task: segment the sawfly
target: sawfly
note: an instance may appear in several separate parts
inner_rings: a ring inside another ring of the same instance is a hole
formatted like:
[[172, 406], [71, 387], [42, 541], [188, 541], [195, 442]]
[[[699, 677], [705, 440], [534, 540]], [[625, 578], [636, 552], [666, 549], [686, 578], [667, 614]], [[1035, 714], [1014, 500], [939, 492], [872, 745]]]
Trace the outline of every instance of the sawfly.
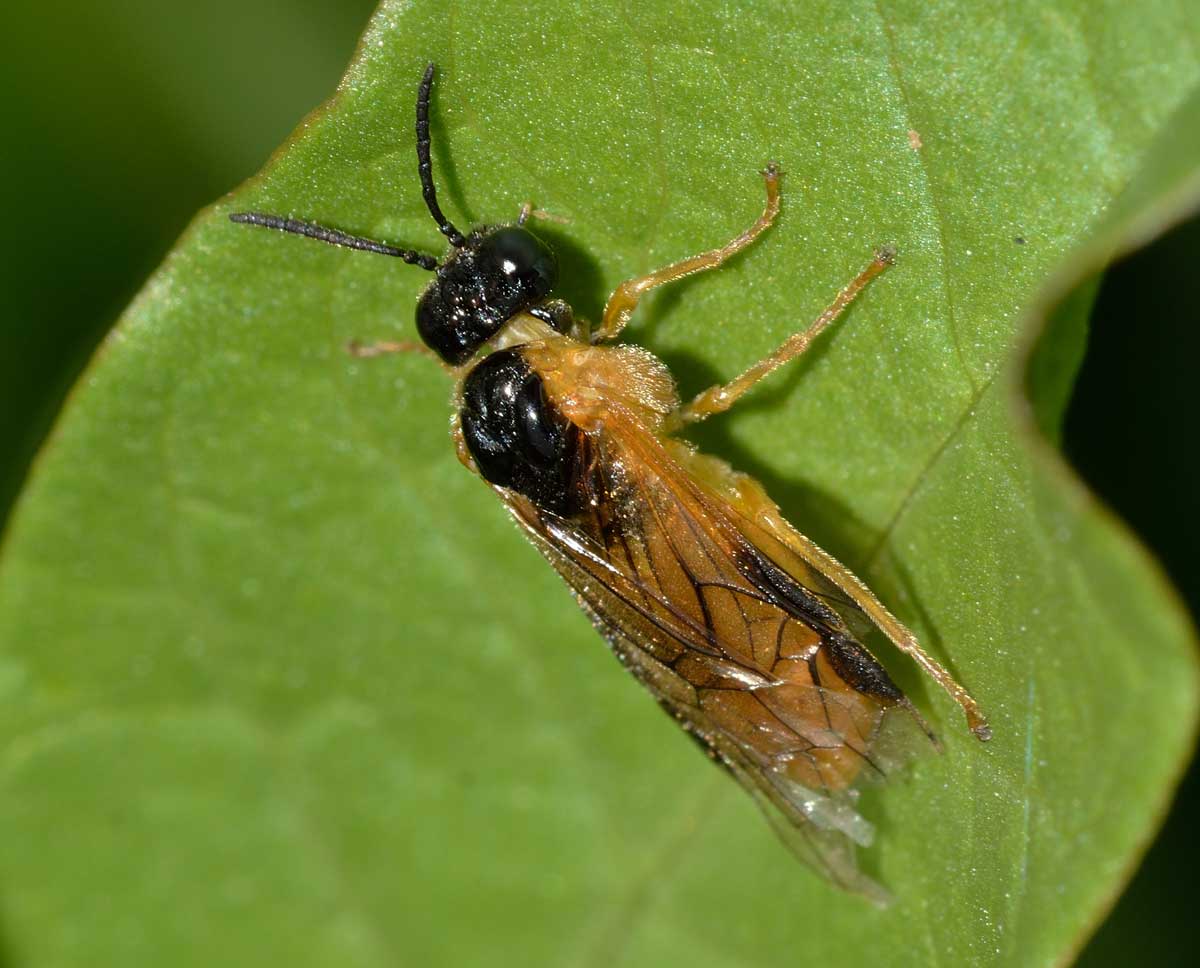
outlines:
[[895, 258], [892, 248], [883, 248], [810, 325], [739, 376], [682, 404], [673, 378], [661, 361], [641, 346], [614, 345], [644, 293], [722, 263], [764, 234], [779, 213], [781, 172], [775, 163], [762, 170], [767, 203], [756, 221], [730, 242], [618, 285], [594, 328], [553, 297], [558, 271], [555, 253], [528, 228], [529, 205], [510, 223], [460, 232], [440, 209], [432, 175], [428, 111], [435, 67], [430, 63], [419, 84], [416, 111], [418, 171], [426, 207], [450, 246], [443, 259], [289, 217], [252, 212], [234, 213], [230, 219], [397, 258], [434, 274], [416, 305], [416, 327], [423, 343], [380, 343], [351, 347], [362, 356], [416, 349], [434, 353], [455, 380], [453, 436], [460, 461], [485, 481], [564, 581], [617, 657], [682, 727], [752, 795], [793, 850], [839, 886], [881, 900], [887, 895], [855, 866], [853, 846], [869, 844], [873, 828], [856, 812], [856, 788], [894, 764], [892, 736], [907, 723], [936, 742], [916, 710], [861, 640], [873, 627], [909, 656], [961, 706], [974, 735], [987, 740], [990, 731], [976, 702], [854, 575], [789, 524], [758, 482], [673, 436], [685, 426], [728, 409], [767, 374], [800, 355]]

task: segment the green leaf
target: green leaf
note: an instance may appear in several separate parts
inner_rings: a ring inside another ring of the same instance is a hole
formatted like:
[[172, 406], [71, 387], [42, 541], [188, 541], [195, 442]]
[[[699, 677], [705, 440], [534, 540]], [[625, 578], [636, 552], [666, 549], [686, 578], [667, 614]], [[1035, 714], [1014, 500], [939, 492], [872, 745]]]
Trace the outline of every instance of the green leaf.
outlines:
[[[8, 952], [16, 964], [328, 965], [459, 964], [1051, 964], [1069, 957], [1114, 895], [1152, 830], [1188, 750], [1198, 705], [1195, 657], [1185, 618], [1151, 561], [1034, 436], [1012, 360], [1024, 310], [1078, 242], [1098, 236], [1049, 292], [1063, 293], [1123, 239], [1142, 237], [1196, 199], [1194, 158], [1178, 131], [1196, 128], [1196, 101], [1171, 118], [1200, 75], [1198, 24], [1173, 6], [1021, 3], [996, 9], [923, 3], [732, 6], [699, 0], [682, 9], [453, 4], [384, 2], [336, 99], [304, 126], [261, 178], [202, 216], [128, 312], [74, 393], [18, 505], [0, 563], [1, 857]], [[420, 270], [227, 222], [230, 210], [270, 209], [438, 252], [411, 169], [414, 84], [428, 58], [440, 62], [433, 147], [446, 207], [460, 223], [511, 218], [526, 199], [570, 221], [547, 230], [564, 255], [564, 294], [593, 319], [616, 282], [739, 232], [762, 204], [756, 168], [775, 157], [787, 167], [785, 215], [766, 238], [729, 266], [662, 292], [629, 331], [673, 364], [688, 392], [736, 372], [808, 321], [883, 242], [896, 242], [902, 258], [810, 357], [696, 439], [764, 480], [794, 522], [858, 570], [974, 692], [991, 716], [995, 740], [975, 743], [953, 707], [894, 653], [883, 657], [938, 726], [947, 746], [865, 804], [881, 835], [863, 862], [898, 898], [886, 912], [837, 893], [787, 855], [742, 791], [706, 764], [610, 657], [555, 577], [451, 452], [445, 375], [418, 356], [356, 362], [341, 352], [346, 340], [409, 337]], [[1042, 425], [1053, 429], [1077, 354], [1086, 299], [1073, 299], [1039, 347], [1031, 379]]]

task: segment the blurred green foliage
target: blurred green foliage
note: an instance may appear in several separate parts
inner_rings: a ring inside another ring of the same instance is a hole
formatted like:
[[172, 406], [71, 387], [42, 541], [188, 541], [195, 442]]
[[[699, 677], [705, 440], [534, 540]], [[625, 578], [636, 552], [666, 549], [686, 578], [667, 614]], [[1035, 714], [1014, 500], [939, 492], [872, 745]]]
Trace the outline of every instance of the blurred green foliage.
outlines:
[[[0, 271], [7, 312], [0, 333], [0, 516], [7, 506], [68, 387], [91, 350], [196, 210], [254, 173], [304, 114], [330, 94], [374, 4], [352, 0], [279, 0], [251, 5], [227, 2], [167, 10], [146, 0], [121, 0], [103, 5], [67, 0], [53, 8], [18, 0], [9, 6], [0, 67], [6, 98], [7, 149], [0, 160], [7, 220]], [[1149, 540], [1195, 609], [1200, 600], [1200, 577], [1195, 556], [1200, 540], [1194, 504], [1200, 489], [1200, 466], [1187, 422], [1197, 413], [1197, 391], [1190, 364], [1199, 348], [1200, 288], [1192, 265], [1200, 251], [1200, 228], [1193, 222], [1119, 266], [1104, 282], [1093, 317], [1091, 343], [1065, 429], [1064, 448], [1094, 487]], [[1189, 923], [1197, 856], [1195, 836], [1197, 783], [1193, 777], [1142, 873], [1083, 958], [1087, 966], [1191, 963], [1178, 936]]]
[[0, 328], [0, 509], [6, 509], [65, 392], [95, 345], [197, 211], [256, 172], [305, 115], [327, 98], [341, 76], [374, 5], [373, 0], [215, 0], [202, 4], [163, 4], [147, 0], [64, 0], [51, 6], [31, 0], [12, 0], [5, 4], [0, 63], [5, 148], [0, 154], [0, 193], [6, 225], [0, 244], [0, 292], [4, 293], [4, 320]]

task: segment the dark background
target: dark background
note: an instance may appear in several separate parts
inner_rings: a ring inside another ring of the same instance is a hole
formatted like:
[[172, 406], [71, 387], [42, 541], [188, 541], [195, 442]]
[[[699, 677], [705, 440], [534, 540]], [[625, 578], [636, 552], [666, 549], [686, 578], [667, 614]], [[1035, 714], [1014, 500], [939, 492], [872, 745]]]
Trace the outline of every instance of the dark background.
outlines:
[[[96, 344], [197, 211], [257, 171], [303, 116], [333, 92], [375, 0], [213, 0], [203, 5], [173, 5], [168, 18], [152, 0], [62, 0], [49, 18], [44, 5], [28, 0], [9, 0], [0, 48], [0, 80], [8, 135], [0, 160], [4, 226], [0, 263], [5, 318], [0, 328], [0, 522], [68, 389]], [[1093, 488], [1128, 521], [1160, 558], [1195, 615], [1200, 611], [1200, 524], [1194, 511], [1200, 483], [1196, 424], [1200, 346], [1200, 220], [1193, 220], [1117, 266], [1105, 277], [1093, 318], [1091, 341], [1064, 429], [1065, 452]], [[1192, 933], [1200, 853], [1190, 829], [1200, 808], [1200, 774], [1193, 766], [1164, 829], [1128, 890], [1081, 959], [1085, 966], [1193, 964], [1186, 942]]]
[[[1195, 370], [1200, 352], [1200, 275], [1195, 267], [1200, 248], [1200, 218], [1193, 218], [1112, 268], [1106, 275], [1093, 313], [1089, 345], [1064, 426], [1064, 448], [1070, 461], [1098, 495], [1121, 515], [1159, 558], [1193, 615], [1200, 615], [1200, 519], [1195, 515], [1200, 484], [1196, 421], [1200, 389]], [[1195, 826], [1200, 810], [1200, 770], [1194, 760], [1168, 819], [1125, 895], [1089, 946], [1080, 963], [1091, 968], [1112, 965], [1195, 965], [1196, 880], [1200, 862]]]

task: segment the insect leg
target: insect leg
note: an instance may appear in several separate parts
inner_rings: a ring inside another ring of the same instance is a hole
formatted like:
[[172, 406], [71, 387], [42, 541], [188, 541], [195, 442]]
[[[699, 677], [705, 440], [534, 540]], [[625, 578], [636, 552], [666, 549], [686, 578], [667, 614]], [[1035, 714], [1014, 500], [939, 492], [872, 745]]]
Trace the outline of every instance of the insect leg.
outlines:
[[776, 369], [799, 356], [810, 346], [816, 337], [839, 317], [873, 278], [879, 275], [894, 262], [895, 252], [890, 246], [878, 250], [873, 261], [853, 280], [839, 292], [834, 300], [807, 329], [792, 335], [773, 353], [754, 364], [731, 382], [714, 386], [702, 392], [667, 420], [667, 429], [677, 429], [687, 423], [695, 422], [728, 409], [745, 393], [757, 383]]
[[456, 414], [452, 417], [451, 434], [455, 447], [455, 452], [458, 459], [470, 472], [478, 474], [478, 468], [466, 444], [461, 425], [460, 415]]
[[[894, 645], [914, 662], [957, 703], [967, 718], [967, 728], [984, 742], [991, 740], [991, 728], [974, 698], [947, 670], [943, 665], [921, 648], [916, 636], [890, 612], [852, 572], [785, 522], [785, 526], [791, 533], [791, 546], [803, 558], [820, 567], [821, 571], [850, 598]], [[777, 524], [774, 533], [780, 534]]]
[[[766, 535], [780, 542], [809, 569], [832, 584], [877, 628], [899, 649], [908, 655], [959, 704], [965, 713], [969, 728], [981, 740], [991, 739], [991, 731], [977, 703], [967, 690], [944, 668], [921, 648], [914, 634], [896, 619], [856, 575], [791, 525], [760, 483], [750, 476], [732, 471], [727, 464], [680, 445], [673, 444], [669, 453], [683, 464], [689, 473], [712, 489], [740, 513], [753, 527], [765, 529]], [[919, 725], [929, 734], [929, 729], [918, 716]]]
[[555, 222], [561, 224], [569, 224], [569, 219], [546, 211], [542, 209], [535, 208], [532, 202], [527, 201], [522, 204], [519, 212], [516, 224], [523, 227], [530, 218], [547, 221]]
[[962, 708], [970, 730], [981, 741], [991, 740], [992, 732], [976, 700], [944, 667], [922, 649], [915, 635], [888, 611], [863, 582], [826, 552], [798, 532], [776, 511], [763, 519], [770, 523], [771, 531], [808, 563], [817, 569], [851, 599], [900, 651], [904, 652]]
[[733, 255], [749, 245], [772, 224], [778, 213], [780, 205], [779, 182], [781, 171], [776, 163], [771, 163], [762, 172], [766, 186], [767, 200], [762, 215], [746, 230], [723, 246], [682, 260], [644, 276], [625, 281], [611, 294], [606, 305], [601, 323], [591, 339], [593, 343], [614, 339], [627, 323], [642, 296], [649, 290], [692, 274], [717, 267]]
[[345, 350], [350, 356], [361, 359], [372, 358], [385, 355], [401, 353], [416, 353], [427, 357], [437, 362], [446, 370], [450, 369], [439, 359], [435, 353], [422, 343], [411, 341], [378, 341], [365, 344], [353, 339], [346, 344]]
[[[906, 654], [962, 708], [969, 728], [981, 742], [990, 740], [992, 732], [976, 700], [944, 667], [922, 649], [915, 635], [888, 611], [864, 583], [846, 567], [790, 525], [758, 483], [741, 476], [737, 489], [739, 498], [754, 521], [767, 528], [772, 535], [792, 551], [807, 565], [830, 581], [855, 604], [878, 629], [901, 651]], [[927, 734], [929, 728], [917, 717]]]

